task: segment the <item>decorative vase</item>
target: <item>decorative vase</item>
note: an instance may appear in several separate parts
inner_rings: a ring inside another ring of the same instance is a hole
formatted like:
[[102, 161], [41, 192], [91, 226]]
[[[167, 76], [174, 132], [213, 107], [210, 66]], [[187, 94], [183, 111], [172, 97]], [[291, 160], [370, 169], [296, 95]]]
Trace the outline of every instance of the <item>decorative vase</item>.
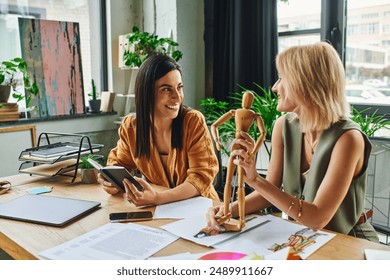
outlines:
[[84, 169], [82, 168], [80, 169], [81, 183], [88, 184], [93, 184], [97, 183], [97, 170], [95, 169]]
[[100, 111], [101, 104], [101, 100], [100, 99], [98, 100], [89, 100], [89, 112], [95, 113], [99, 113]]
[[7, 103], [11, 93], [11, 86], [4, 85], [0, 85], [0, 103]]

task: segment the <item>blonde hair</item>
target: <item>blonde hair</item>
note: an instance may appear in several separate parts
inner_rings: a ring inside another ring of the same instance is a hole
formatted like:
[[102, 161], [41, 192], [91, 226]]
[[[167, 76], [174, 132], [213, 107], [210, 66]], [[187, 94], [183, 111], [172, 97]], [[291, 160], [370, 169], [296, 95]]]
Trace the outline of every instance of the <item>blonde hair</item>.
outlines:
[[303, 132], [307, 132], [311, 130], [323, 130], [328, 128], [334, 123], [338, 122], [342, 118], [350, 117], [350, 108], [345, 96], [345, 73], [343, 65], [339, 56], [335, 49], [329, 44], [325, 42], [321, 42], [310, 45], [297, 46], [291, 47], [281, 52], [276, 59], [276, 65], [279, 72], [282, 73], [282, 78], [288, 82], [285, 85], [286, 95], [288, 99], [295, 100], [299, 105], [299, 115], [301, 128]]

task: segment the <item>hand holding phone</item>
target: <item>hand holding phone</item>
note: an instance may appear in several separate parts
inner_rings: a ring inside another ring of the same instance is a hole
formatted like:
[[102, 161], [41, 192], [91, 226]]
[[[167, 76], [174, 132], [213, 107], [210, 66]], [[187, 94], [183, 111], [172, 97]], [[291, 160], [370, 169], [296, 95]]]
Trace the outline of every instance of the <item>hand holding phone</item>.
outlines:
[[109, 216], [110, 222], [132, 222], [143, 221], [152, 220], [153, 218], [153, 213], [150, 211], [134, 211], [132, 212], [128, 212], [110, 213]]

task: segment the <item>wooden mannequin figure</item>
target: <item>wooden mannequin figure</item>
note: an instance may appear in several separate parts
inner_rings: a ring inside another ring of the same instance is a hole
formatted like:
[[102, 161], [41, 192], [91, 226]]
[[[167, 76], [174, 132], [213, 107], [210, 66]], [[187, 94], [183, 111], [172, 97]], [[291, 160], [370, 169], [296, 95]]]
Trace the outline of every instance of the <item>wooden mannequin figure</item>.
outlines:
[[[253, 122], [255, 121], [260, 132], [260, 136], [255, 145], [250, 155], [250, 158], [254, 157], [264, 142], [266, 135], [264, 124], [260, 114], [257, 113], [250, 109], [253, 103], [254, 97], [253, 92], [247, 91], [243, 93], [242, 102], [242, 109], [231, 110], [223, 115], [211, 125], [211, 134], [216, 144], [216, 148], [220, 151], [222, 146], [219, 140], [219, 136], [218, 127], [229, 120], [233, 117], [235, 118], [236, 133], [235, 135], [236, 139], [241, 138], [240, 132], [248, 132]], [[237, 171], [238, 177], [238, 189], [237, 189], [239, 213], [239, 221], [231, 219], [230, 202], [232, 191], [232, 180], [236, 166], [233, 162], [233, 158], [230, 157], [228, 161], [226, 178], [226, 182], [224, 188], [224, 215], [218, 219], [218, 223], [224, 227], [228, 231], [240, 231], [245, 225], [245, 208], [244, 171], [242, 167], [238, 167]], [[231, 148], [232, 151], [236, 149], [242, 149], [242, 146], [238, 144], [234, 144]]]

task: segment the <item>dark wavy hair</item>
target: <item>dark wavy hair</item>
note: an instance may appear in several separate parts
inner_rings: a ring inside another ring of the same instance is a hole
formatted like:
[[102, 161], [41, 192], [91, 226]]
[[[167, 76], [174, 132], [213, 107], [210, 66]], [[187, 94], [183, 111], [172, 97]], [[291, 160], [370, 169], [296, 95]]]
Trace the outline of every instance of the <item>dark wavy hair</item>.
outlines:
[[[157, 54], [150, 57], [142, 64], [138, 72], [135, 84], [136, 121], [136, 144], [135, 157], [143, 157], [150, 159], [150, 134], [155, 140], [154, 129], [153, 131], [154, 123], [155, 86], [155, 81], [166, 75], [169, 71], [177, 70], [182, 74], [180, 65], [172, 58], [166, 55]], [[182, 126], [184, 115], [191, 109], [181, 103], [178, 116], [173, 120], [171, 140], [171, 144], [172, 148], [182, 149]]]

